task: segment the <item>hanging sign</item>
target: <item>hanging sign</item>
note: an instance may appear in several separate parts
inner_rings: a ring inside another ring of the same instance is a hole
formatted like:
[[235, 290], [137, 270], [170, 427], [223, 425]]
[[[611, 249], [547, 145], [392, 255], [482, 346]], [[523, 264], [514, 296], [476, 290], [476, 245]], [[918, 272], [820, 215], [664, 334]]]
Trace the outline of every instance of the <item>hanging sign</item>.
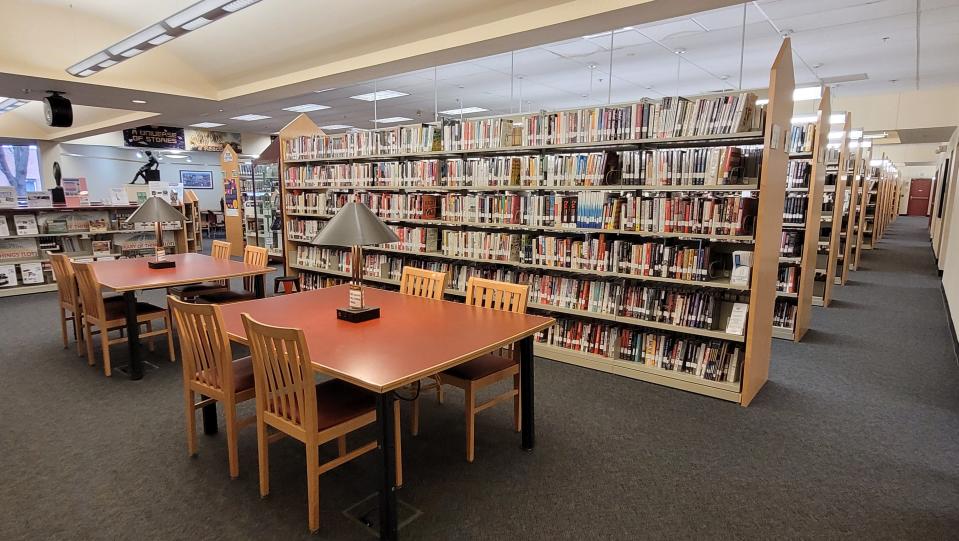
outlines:
[[135, 128], [123, 129], [124, 145], [130, 147], [136, 147], [185, 150], [184, 130], [181, 128], [162, 126], [141, 126]]

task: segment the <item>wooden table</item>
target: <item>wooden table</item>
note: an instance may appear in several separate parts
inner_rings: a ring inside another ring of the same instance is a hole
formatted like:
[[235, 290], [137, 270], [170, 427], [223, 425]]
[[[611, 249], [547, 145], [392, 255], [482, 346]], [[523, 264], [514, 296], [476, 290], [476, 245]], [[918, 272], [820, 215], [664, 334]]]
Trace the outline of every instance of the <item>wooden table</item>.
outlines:
[[[127, 323], [128, 343], [130, 355], [129, 370], [129, 379], [136, 380], [143, 378], [143, 373], [139, 350], [139, 328], [136, 311], [136, 290], [159, 289], [207, 281], [228, 279], [238, 277], [255, 276], [254, 285], [256, 296], [261, 299], [264, 295], [265, 275], [273, 270], [269, 267], [249, 265], [239, 261], [215, 259], [209, 256], [193, 253], [166, 256], [177, 263], [175, 267], [164, 269], [150, 269], [147, 264], [150, 258], [146, 257], [93, 262], [93, 269], [101, 286], [123, 293], [126, 308], [125, 313]], [[205, 408], [204, 419], [209, 415]]]
[[381, 308], [381, 318], [361, 323], [350, 323], [336, 319], [335, 309], [348, 304], [348, 286], [343, 285], [312, 291], [221, 306], [228, 335], [232, 341], [248, 344], [240, 315], [247, 312], [253, 319], [271, 325], [304, 329], [315, 371], [347, 381], [376, 393], [380, 475], [380, 540], [397, 539], [397, 523], [394, 447], [393, 391], [422, 378], [481, 356], [508, 344], [517, 343], [520, 357], [522, 449], [532, 450], [534, 443], [533, 386], [533, 334], [556, 323], [552, 318], [473, 307], [453, 302], [431, 300], [372, 288], [365, 288], [366, 304]]

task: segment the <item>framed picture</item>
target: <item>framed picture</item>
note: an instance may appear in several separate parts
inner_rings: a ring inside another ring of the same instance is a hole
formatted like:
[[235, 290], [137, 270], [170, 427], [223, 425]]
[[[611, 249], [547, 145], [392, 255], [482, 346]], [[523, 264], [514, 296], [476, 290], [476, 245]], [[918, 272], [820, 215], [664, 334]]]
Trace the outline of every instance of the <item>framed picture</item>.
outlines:
[[180, 170], [180, 179], [182, 184], [185, 189], [213, 189], [213, 171], [196, 171]]

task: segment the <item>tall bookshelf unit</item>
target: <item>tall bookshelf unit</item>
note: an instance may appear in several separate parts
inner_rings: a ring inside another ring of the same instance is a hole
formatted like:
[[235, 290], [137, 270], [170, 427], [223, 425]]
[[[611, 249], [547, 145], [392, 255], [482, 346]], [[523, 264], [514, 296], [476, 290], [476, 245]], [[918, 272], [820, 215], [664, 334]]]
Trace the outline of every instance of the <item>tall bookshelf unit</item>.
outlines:
[[[877, 210], [882, 204], [881, 198], [882, 194], [882, 187], [886, 173], [884, 165], [879, 167], [870, 167], [872, 174], [868, 185], [868, 189], [864, 191], [864, 201], [865, 205], [863, 210], [864, 214], [862, 226], [862, 250], [872, 250], [876, 241], [875, 234], [878, 230], [877, 225], [877, 218], [881, 213]], [[885, 162], [885, 156], [882, 161]]]
[[[447, 294], [452, 299], [463, 296], [467, 274], [532, 283], [530, 309], [552, 312], [561, 322], [536, 338], [535, 355], [748, 405], [767, 380], [778, 252], [785, 192], [786, 149], [794, 86], [791, 47], [786, 38], [771, 69], [764, 130], [710, 135], [643, 137], [568, 143], [544, 142], [534, 138], [547, 118], [564, 123], [575, 112], [539, 113], [504, 118], [468, 119], [471, 126], [504, 126], [497, 144], [451, 148], [443, 123], [442, 139], [412, 141], [417, 150], [404, 151], [410, 142], [404, 139], [388, 153], [359, 156], [340, 152], [343, 136], [326, 136], [303, 114], [280, 131], [286, 274], [298, 275], [305, 287], [323, 287], [350, 277], [347, 251], [311, 246], [308, 242], [342, 203], [354, 197], [378, 202], [370, 206], [401, 234], [397, 247], [368, 247], [365, 263], [367, 283], [395, 288], [403, 265], [411, 264], [449, 272], [452, 279]], [[763, 152], [757, 180], [740, 184], [682, 183], [646, 185], [625, 182], [628, 152], [685, 150], [722, 151], [726, 147]], [[753, 207], [748, 233], [697, 233], [625, 227], [626, 207], [615, 206], [632, 198], [633, 202], [700, 201], [739, 201], [740, 208]], [[717, 299], [719, 325], [699, 326], [641, 318], [624, 310], [627, 292], [657, 289]], [[738, 350], [739, 367], [727, 365], [724, 378], [711, 379], [705, 374], [686, 371], [681, 361], [671, 369], [660, 365], [676, 350], [645, 351], [654, 343], [689, 347], [707, 355]], [[673, 251], [661, 275], [622, 272], [639, 259], [617, 259], [611, 255], [618, 247], [632, 253], [646, 245]], [[705, 269], [710, 248], [731, 264], [733, 250], [752, 251], [751, 277], [745, 285], [734, 284], [722, 271], [717, 276]], [[540, 176], [516, 174], [516, 163], [553, 164], [570, 163], [572, 154], [578, 171], [586, 171], [587, 183], [578, 178], [571, 184], [543, 182], [552, 172]], [[478, 201], [523, 199], [525, 208], [506, 205], [479, 220], [468, 214], [446, 214], [471, 197]], [[500, 183], [463, 182], [456, 167], [495, 168], [498, 159], [509, 163]], [[726, 333], [724, 326], [736, 301], [748, 306], [743, 334]], [[537, 224], [537, 198], [558, 202], [553, 217], [566, 216], [561, 223]], [[416, 218], [392, 217], [383, 202], [419, 201]], [[584, 303], [566, 304], [559, 288], [587, 283], [591, 289]], [[395, 171], [431, 172], [431, 182], [395, 183]], [[298, 141], [309, 141], [335, 155], [287, 151]], [[376, 130], [352, 135], [382, 141], [399, 132]], [[603, 168], [591, 170], [591, 156], [605, 155]], [[698, 266], [690, 275], [675, 277], [669, 261], [681, 271]], [[572, 199], [585, 203], [587, 216], [573, 209]], [[468, 254], [480, 241], [484, 258]], [[557, 285], [555, 297], [545, 292], [546, 284]], [[354, 172], [372, 170], [360, 183]], [[655, 342], [639, 342], [650, 335], [659, 337]], [[620, 265], [606, 267], [606, 256]], [[563, 201], [570, 202], [571, 218]]]
[[849, 261], [849, 270], [856, 271], [858, 270], [862, 252], [863, 238], [866, 210], [865, 197], [870, 189], [873, 182], [873, 169], [870, 165], [872, 154], [872, 148], [868, 147], [862, 151], [858, 172], [858, 181], [855, 186], [855, 194], [853, 198], [854, 205], [851, 209], [850, 216], [851, 224], [850, 228], [851, 250]]
[[[849, 263], [851, 256], [853, 243], [851, 234], [854, 224], [855, 209], [857, 205], [857, 187], [861, 181], [861, 176], [859, 172], [864, 149], [858, 139], [852, 141], [847, 138], [847, 145], [848, 149], [845, 162], [841, 162], [842, 175], [845, 179], [841, 207], [840, 227], [838, 232], [839, 236], [839, 249], [837, 255], [837, 264], [834, 276], [834, 285], [845, 285], [848, 279], [850, 267]], [[841, 201], [837, 196], [837, 202]]]
[[844, 205], [848, 180], [846, 166], [850, 153], [848, 139], [851, 126], [851, 113], [842, 113], [843, 123], [831, 126], [841, 126], [842, 134], [835, 142], [828, 142], [825, 163], [826, 175], [823, 193], [823, 201], [817, 263], [812, 304], [816, 306], [829, 307], [832, 297], [832, 291], [836, 281], [837, 270], [843, 257], [841, 231], [843, 227]]
[[241, 175], [243, 180], [245, 200], [243, 213], [247, 244], [266, 247], [271, 260], [281, 260], [283, 255], [283, 241], [281, 229], [274, 229], [274, 222], [281, 221], [280, 208], [279, 148], [279, 139], [270, 144], [252, 163], [251, 177], [247, 179]]
[[[823, 89], [815, 123], [792, 127], [793, 140], [790, 145], [789, 164], [790, 175], [787, 181], [784, 216], [780, 249], [777, 296], [773, 329], [773, 337], [790, 340], [800, 341], [808, 330], [811, 318], [821, 224], [822, 206], [826, 167], [825, 161], [831, 109], [829, 87]], [[804, 144], [797, 141], [803, 135], [806, 139]]]

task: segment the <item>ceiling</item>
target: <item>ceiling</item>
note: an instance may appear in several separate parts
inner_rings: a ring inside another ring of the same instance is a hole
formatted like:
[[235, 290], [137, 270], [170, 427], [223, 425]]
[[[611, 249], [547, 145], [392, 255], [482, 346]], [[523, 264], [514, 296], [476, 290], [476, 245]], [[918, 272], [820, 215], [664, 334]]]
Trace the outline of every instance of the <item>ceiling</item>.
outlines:
[[[482, 115], [567, 107], [727, 89], [767, 87], [769, 67], [784, 34], [792, 37], [797, 85], [835, 81], [833, 95], [875, 94], [959, 84], [959, 0], [921, 0], [893, 0], [766, 0], [732, 5], [730, 1], [649, 2], [565, 0], [465, 0], [458, 2], [419, 0], [397, 3], [357, 0], [351, 3], [310, 3], [294, 0], [266, 0], [84, 80], [69, 79], [63, 68], [188, 4], [189, 0], [158, 2], [107, 0], [0, 0], [0, 13], [16, 13], [24, 19], [55, 21], [53, 31], [40, 33], [18, 24], [10, 34], [0, 34], [0, 96], [26, 88], [43, 89], [63, 85], [75, 103], [128, 110], [124, 122], [129, 125], [149, 116], [149, 123], [185, 126], [197, 122], [219, 122], [222, 130], [274, 133], [297, 115], [282, 108], [314, 102], [331, 108], [308, 114], [319, 125], [344, 124], [361, 128], [374, 128], [373, 118], [400, 117], [432, 122], [435, 112], [469, 106], [487, 109]], [[16, 136], [3, 129], [8, 117], [43, 124], [30, 105], [0, 116], [0, 135]], [[408, 95], [374, 104], [349, 98], [376, 90], [398, 90]], [[248, 112], [272, 117], [250, 123], [230, 119]], [[107, 128], [99, 124], [69, 137], [102, 132]], [[41, 40], [49, 55], [34, 54]], [[131, 98], [148, 101], [143, 107], [130, 104]], [[67, 139], [62, 133], [51, 133], [51, 138]], [[134, 109], [143, 117], [128, 117]]]

